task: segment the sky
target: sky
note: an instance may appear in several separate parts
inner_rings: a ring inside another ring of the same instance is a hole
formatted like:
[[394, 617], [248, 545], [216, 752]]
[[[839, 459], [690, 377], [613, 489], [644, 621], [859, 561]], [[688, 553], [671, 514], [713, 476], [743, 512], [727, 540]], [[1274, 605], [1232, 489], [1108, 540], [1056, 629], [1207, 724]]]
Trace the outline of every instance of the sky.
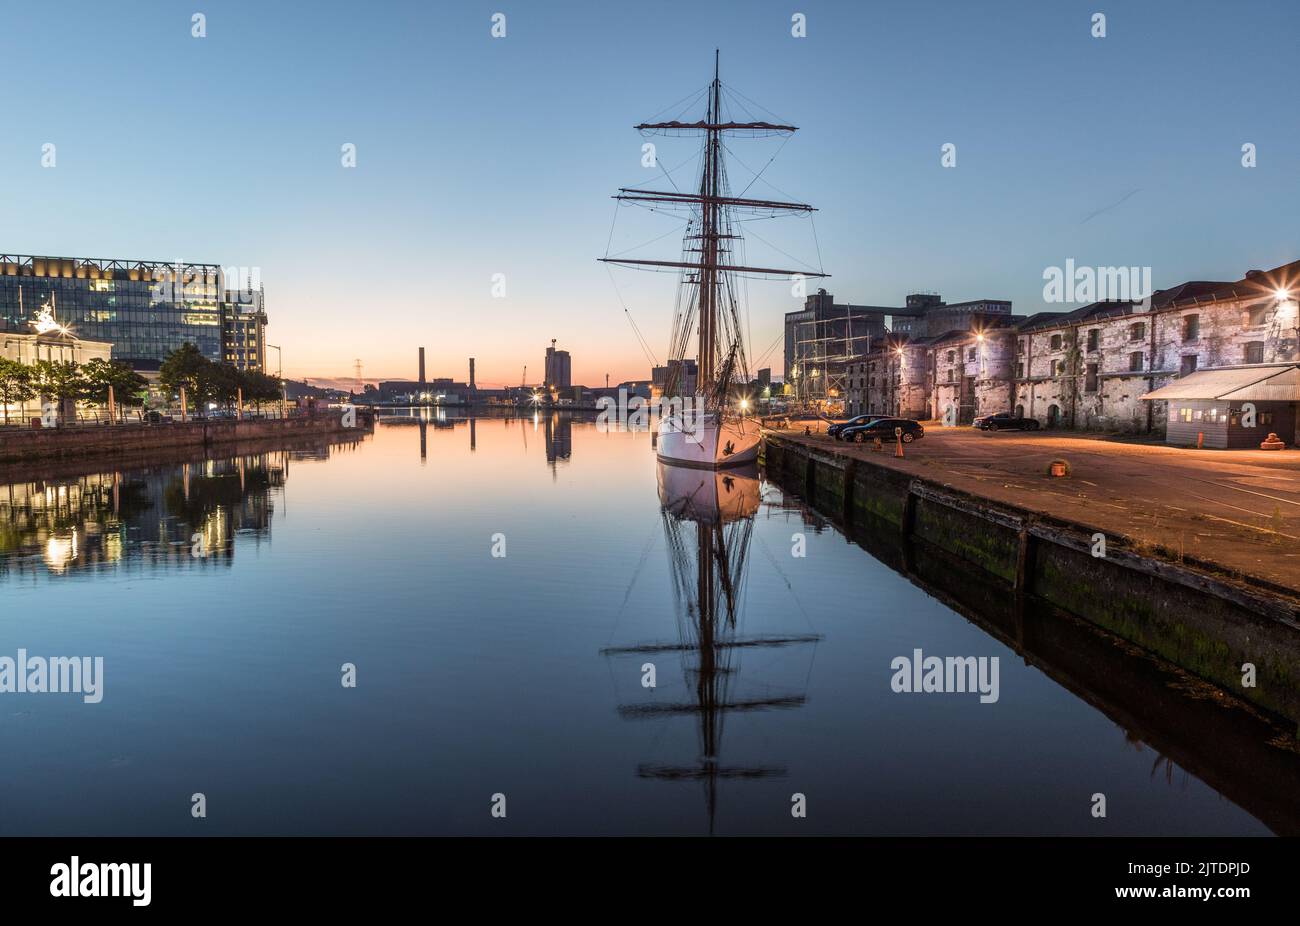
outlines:
[[[655, 138], [662, 167], [642, 167], [642, 137], [632, 128], [706, 86], [719, 48], [724, 84], [801, 128], [789, 141], [730, 139], [732, 188], [757, 196], [796, 199], [819, 207], [813, 217], [755, 223], [746, 254], [752, 265], [823, 269], [837, 301], [898, 306], [909, 292], [940, 292], [946, 300], [1009, 298], [1017, 315], [1043, 310], [1044, 269], [1065, 265], [1150, 267], [1156, 288], [1191, 279], [1233, 279], [1300, 258], [1300, 128], [1293, 40], [1300, 31], [1300, 5], [1293, 2], [830, 2], [621, 2], [269, 2], [139, 0], [122, 3], [1, 0], [0, 253], [202, 262], [257, 268], [266, 290], [270, 342], [282, 345], [286, 376], [350, 378], [359, 358], [365, 380], [415, 377], [417, 346], [427, 347], [429, 375], [466, 379], [471, 355], [483, 386], [539, 382], [549, 341], [571, 352], [575, 384], [645, 378], [668, 351], [675, 278], [598, 264], [607, 252], [671, 261], [680, 251], [672, 218], [613, 205], [619, 186], [691, 185], [692, 140]], [[750, 364], [781, 370], [781, 315], [800, 306], [786, 281], [748, 283]], [[956, 167], [941, 166], [942, 145], [956, 145]], [[805, 15], [806, 37], [791, 36], [793, 14]], [[1092, 37], [1096, 11], [1106, 14], [1106, 37]], [[1256, 167], [1242, 167], [1242, 145], [1255, 145]], [[356, 145], [356, 167], [343, 167], [342, 145]], [[55, 144], [55, 166], [42, 167], [43, 145]], [[505, 14], [505, 37], [491, 36], [496, 12]], [[205, 15], [206, 37], [193, 37], [195, 12]]]

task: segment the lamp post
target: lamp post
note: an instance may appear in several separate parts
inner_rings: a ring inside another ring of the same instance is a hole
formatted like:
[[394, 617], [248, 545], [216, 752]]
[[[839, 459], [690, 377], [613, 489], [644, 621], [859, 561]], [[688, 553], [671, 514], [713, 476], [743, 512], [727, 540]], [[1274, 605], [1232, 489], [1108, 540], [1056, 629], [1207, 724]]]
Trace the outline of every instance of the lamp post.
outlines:
[[285, 418], [285, 410], [287, 399], [285, 383], [283, 377], [282, 350], [280, 346], [267, 343], [266, 346], [277, 351], [278, 363], [278, 369], [277, 376], [280, 381], [281, 389], [281, 400], [280, 404], [281, 418]]

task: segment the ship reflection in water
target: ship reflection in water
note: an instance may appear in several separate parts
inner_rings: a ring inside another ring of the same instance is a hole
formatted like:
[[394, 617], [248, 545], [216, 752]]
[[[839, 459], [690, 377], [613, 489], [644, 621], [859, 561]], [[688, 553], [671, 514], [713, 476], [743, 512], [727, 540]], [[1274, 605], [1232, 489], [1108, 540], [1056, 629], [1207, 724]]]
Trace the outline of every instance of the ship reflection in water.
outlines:
[[780, 765], [730, 765], [722, 755], [723, 724], [728, 713], [798, 708], [806, 702], [805, 693], [764, 690], [756, 694], [747, 692], [739, 669], [741, 651], [816, 644], [820, 635], [745, 635], [741, 631], [747, 559], [762, 495], [757, 467], [753, 465], [722, 471], [674, 466], [659, 462], [657, 467], [661, 518], [673, 584], [673, 610], [677, 627], [677, 640], [607, 648], [602, 652], [609, 657], [679, 654], [691, 701], [619, 705], [620, 716], [632, 720], [690, 716], [698, 726], [698, 758], [683, 764], [642, 763], [636, 773], [646, 779], [703, 783], [710, 835], [715, 830], [719, 782], [787, 777], [787, 769]]

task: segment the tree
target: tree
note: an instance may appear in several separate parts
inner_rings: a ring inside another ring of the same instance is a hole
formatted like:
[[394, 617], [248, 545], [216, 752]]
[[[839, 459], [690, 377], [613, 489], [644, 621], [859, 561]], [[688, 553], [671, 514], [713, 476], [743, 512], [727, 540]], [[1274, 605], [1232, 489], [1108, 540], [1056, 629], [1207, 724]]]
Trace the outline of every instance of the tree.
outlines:
[[244, 372], [231, 365], [225, 364], [211, 364], [208, 370], [209, 394], [210, 398], [228, 408], [236, 401], [240, 389], [247, 391]]
[[33, 384], [33, 369], [9, 358], [0, 358], [0, 402], [4, 407], [4, 424], [9, 424], [9, 405], [25, 403], [37, 394]]
[[124, 407], [140, 406], [144, 404], [147, 381], [127, 364], [120, 361], [106, 361], [100, 358], [94, 358], [81, 367], [86, 389], [83, 396], [88, 402], [97, 405], [107, 405], [109, 386], [113, 388], [115, 402]]
[[242, 372], [245, 383], [245, 399], [254, 403], [259, 407], [265, 402], [276, 402], [281, 398], [281, 381], [276, 377], [267, 374], [261, 371], [251, 370]]
[[74, 361], [58, 361], [42, 360], [33, 364], [36, 391], [43, 397], [57, 399], [60, 407], [60, 417], [75, 416], [75, 401], [85, 393], [86, 383], [79, 367]]
[[41, 360], [34, 363], [34, 384], [40, 395], [51, 398], [62, 399], [77, 399], [85, 393], [86, 384], [80, 368], [74, 361], [59, 361]]
[[188, 342], [170, 353], [161, 365], [159, 381], [174, 393], [185, 388], [190, 404], [196, 409], [202, 409], [213, 391], [215, 364], [202, 355], [195, 345]]

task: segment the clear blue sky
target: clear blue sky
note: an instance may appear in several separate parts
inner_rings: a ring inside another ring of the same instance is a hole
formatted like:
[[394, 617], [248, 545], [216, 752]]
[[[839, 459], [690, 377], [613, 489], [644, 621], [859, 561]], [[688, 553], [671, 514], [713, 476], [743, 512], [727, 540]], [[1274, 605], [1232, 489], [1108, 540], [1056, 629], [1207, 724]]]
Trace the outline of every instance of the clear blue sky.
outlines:
[[[429, 347], [431, 375], [465, 376], [464, 357], [477, 356], [480, 382], [537, 381], [550, 338], [571, 349], [576, 382], [645, 378], [649, 371], [603, 264], [615, 188], [649, 180], [633, 125], [706, 84], [715, 47], [721, 47], [724, 81], [802, 128], [763, 176], [788, 194], [818, 206], [815, 243], [806, 220], [755, 227], [776, 249], [751, 238], [750, 261], [820, 263], [835, 276], [826, 285], [842, 301], [897, 305], [909, 291], [939, 291], [946, 299], [1010, 298], [1019, 313], [1040, 310], [1044, 267], [1065, 263], [1152, 266], [1156, 287], [1191, 278], [1228, 278], [1300, 258], [1300, 131], [1294, 39], [1300, 32], [1300, 4], [1292, 2], [778, 2], [250, 2], [4, 2], [1, 33], [0, 252], [200, 261], [261, 267], [275, 342], [285, 345], [286, 373], [345, 377], [360, 356], [368, 378], [414, 376], [415, 345]], [[670, 277], [617, 270], [618, 289], [661, 360], [666, 352], [672, 293]], [[754, 356], [779, 337], [781, 313], [795, 306], [784, 283], [749, 283]], [[666, 219], [622, 212], [612, 250], [630, 247], [673, 228]], [[733, 140], [731, 149], [756, 170], [775, 150], [774, 142]], [[687, 141], [662, 140], [659, 155], [671, 167], [694, 155]], [[671, 235], [637, 255], [672, 258], [678, 247]], [[791, 13], [806, 13], [808, 38], [790, 37]], [[1107, 14], [1107, 38], [1090, 37], [1090, 15]], [[940, 145], [957, 144], [957, 168], [940, 167]], [[339, 166], [343, 143], [357, 144], [358, 168]], [[208, 38], [190, 37], [194, 11], [206, 13]], [[507, 14], [507, 38], [492, 39], [490, 16]], [[57, 144], [57, 168], [41, 168], [41, 145]], [[507, 298], [491, 298], [491, 274], [505, 273]], [[1240, 148], [1257, 144], [1258, 168], [1242, 168]], [[750, 176], [732, 161], [736, 189]]]

